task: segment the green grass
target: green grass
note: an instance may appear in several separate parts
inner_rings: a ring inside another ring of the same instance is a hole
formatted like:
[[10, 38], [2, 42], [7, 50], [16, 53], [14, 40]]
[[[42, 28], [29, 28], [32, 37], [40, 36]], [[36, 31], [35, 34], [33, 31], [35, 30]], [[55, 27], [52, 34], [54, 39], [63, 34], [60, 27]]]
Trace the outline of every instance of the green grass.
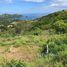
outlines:
[[[29, 57], [33, 55], [37, 54], [37, 55], [35, 59], [30, 61], [26, 61], [27, 59], [30, 60], [27, 58], [26, 57], [25, 63], [26, 67], [49, 67], [50, 64], [50, 67], [67, 67], [67, 39], [66, 34], [57, 34], [53, 35], [46, 35], [48, 36], [42, 35], [28, 35], [20, 36], [10, 37], [4, 38], [6, 37], [0, 37], [0, 47], [5, 47], [1, 49], [4, 49], [4, 53], [9, 53], [10, 54], [11, 53], [10, 48], [12, 46], [14, 47], [12, 48], [17, 48], [17, 51], [20, 47], [22, 49], [20, 49], [22, 53], [26, 52], [28, 54], [23, 55], [25, 56], [28, 55]], [[42, 52], [48, 43], [49, 47], [49, 55], [46, 55], [44, 50], [44, 54], [42, 54]], [[3, 62], [3, 63], [4, 67], [8, 67], [10, 67], [11, 63], [11, 62], [7, 62], [7, 63], [3, 61], [1, 59], [1, 64]], [[3, 53], [0, 57], [1, 58], [3, 58]], [[33, 46], [38, 46], [36, 47], [31, 47]], [[19, 63], [19, 66], [20, 67], [23, 67], [21, 66], [20, 65]], [[34, 57], [31, 57], [32, 60]], [[3, 67], [3, 66], [0, 66], [1, 67]], [[12, 66], [15, 67], [17, 66]], [[30, 53], [32, 52], [32, 54]], [[6, 60], [8, 61], [8, 59]], [[25, 51], [22, 51], [23, 50]], [[37, 50], [37, 53], [36, 52]]]

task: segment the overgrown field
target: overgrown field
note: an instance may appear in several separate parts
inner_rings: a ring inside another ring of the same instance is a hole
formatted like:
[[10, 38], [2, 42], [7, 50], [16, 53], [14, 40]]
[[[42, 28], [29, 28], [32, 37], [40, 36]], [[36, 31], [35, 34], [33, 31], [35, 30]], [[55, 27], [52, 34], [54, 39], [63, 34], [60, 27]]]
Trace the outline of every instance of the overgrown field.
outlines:
[[33, 20], [29, 21], [25, 20], [24, 21], [20, 20], [18, 20], [21, 16], [22, 15], [13, 14], [15, 15], [8, 14], [0, 15], [0, 67], [67, 67], [67, 11], [65, 10], [57, 12], [56, 12], [40, 18]]
[[[34, 35], [27, 35], [29, 36], [25, 35], [23, 36], [7, 37], [0, 37], [0, 66], [3, 67], [35, 67], [33, 66], [38, 67], [50, 67], [48, 66], [53, 67], [67, 67], [67, 36], [66, 34], [62, 34], [58, 35], [60, 34], [56, 34], [54, 35], [45, 35], [47, 36], [43, 35], [38, 35], [40, 36]], [[46, 45], [50, 46], [49, 47], [49, 54], [46, 54], [46, 49], [45, 51]]]

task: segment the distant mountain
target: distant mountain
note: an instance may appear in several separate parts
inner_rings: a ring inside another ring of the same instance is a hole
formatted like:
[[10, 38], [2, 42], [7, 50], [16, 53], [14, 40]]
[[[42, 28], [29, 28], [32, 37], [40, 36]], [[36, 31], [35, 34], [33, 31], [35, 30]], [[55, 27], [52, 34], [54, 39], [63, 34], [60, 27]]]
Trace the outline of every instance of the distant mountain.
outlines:
[[22, 16], [21, 20], [33, 20], [37, 18], [39, 18], [47, 14], [42, 13], [44, 14], [23, 14], [23, 18]]
[[19, 19], [23, 16], [22, 15], [16, 14], [1, 14], [0, 17], [0, 25], [8, 25], [14, 21], [21, 20]]

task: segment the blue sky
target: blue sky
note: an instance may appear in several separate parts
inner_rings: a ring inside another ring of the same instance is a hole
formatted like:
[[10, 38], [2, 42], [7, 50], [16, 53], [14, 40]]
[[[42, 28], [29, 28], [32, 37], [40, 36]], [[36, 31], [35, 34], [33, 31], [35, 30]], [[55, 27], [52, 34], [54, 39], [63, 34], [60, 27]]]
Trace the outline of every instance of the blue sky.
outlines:
[[67, 0], [0, 0], [0, 14], [5, 13], [12, 13], [25, 14], [36, 13], [34, 14], [38, 13], [40, 14], [43, 13], [49, 13], [61, 10], [66, 9], [67, 9]]

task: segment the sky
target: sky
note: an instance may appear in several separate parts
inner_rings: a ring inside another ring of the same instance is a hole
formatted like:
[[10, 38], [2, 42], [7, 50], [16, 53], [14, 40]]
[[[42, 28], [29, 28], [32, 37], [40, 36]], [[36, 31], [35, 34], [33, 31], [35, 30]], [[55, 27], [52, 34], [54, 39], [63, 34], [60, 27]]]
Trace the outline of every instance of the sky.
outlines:
[[7, 13], [12, 13], [12, 14], [16, 13], [21, 14], [35, 14], [48, 13], [52, 13], [53, 12], [62, 10], [67, 9], [67, 0], [0, 0], [0, 14]]

